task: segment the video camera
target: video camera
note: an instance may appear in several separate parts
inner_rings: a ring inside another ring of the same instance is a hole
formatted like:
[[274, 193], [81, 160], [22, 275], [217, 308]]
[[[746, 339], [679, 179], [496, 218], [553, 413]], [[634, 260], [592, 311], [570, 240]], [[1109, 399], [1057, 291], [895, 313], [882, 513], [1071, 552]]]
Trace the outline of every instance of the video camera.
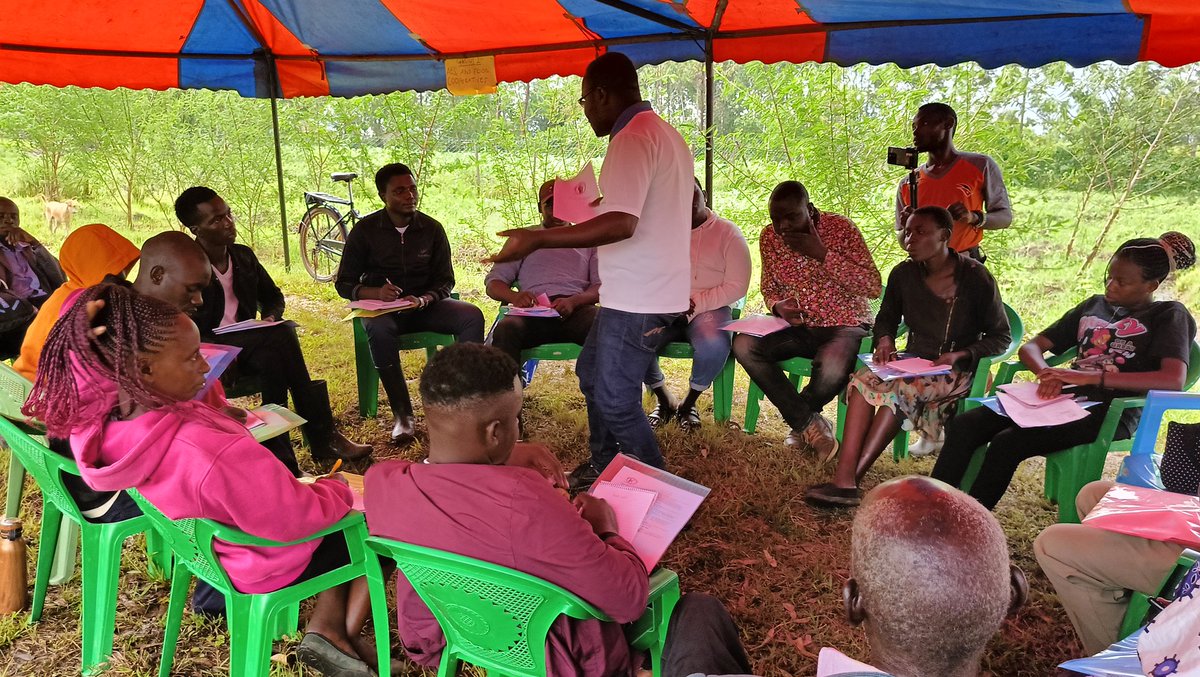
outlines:
[[892, 165], [905, 167], [906, 169], [913, 170], [918, 167], [918, 151], [913, 147], [888, 147], [887, 163]]
[[907, 180], [909, 195], [909, 206], [915, 208], [918, 204], [917, 196], [918, 188], [918, 180], [919, 152], [913, 147], [888, 147], [887, 164], [904, 167], [910, 171]]

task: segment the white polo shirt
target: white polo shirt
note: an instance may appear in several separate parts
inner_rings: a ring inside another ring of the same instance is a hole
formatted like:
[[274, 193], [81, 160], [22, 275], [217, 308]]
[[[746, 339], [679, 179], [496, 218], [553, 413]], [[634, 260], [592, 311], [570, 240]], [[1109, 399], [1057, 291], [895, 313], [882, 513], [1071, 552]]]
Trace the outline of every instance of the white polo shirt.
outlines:
[[597, 248], [600, 280], [600, 303], [602, 307], [642, 314], [686, 312], [689, 306], [690, 286], [690, 227], [694, 169], [693, 155], [680, 134], [653, 111], [645, 110], [638, 113], [612, 137], [600, 174], [599, 185], [603, 197], [600, 207], [601, 212], [619, 211], [639, 218], [634, 235], [627, 239]]

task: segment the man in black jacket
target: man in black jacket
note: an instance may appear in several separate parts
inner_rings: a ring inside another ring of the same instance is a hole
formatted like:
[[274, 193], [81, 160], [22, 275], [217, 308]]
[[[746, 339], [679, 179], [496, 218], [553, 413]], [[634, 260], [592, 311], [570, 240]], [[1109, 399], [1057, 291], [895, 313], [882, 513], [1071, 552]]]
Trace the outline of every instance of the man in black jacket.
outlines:
[[296, 412], [308, 421], [304, 427], [313, 459], [320, 461], [339, 457], [351, 460], [363, 458], [371, 453], [372, 447], [351, 442], [335, 428], [325, 380], [311, 380], [294, 326], [288, 323], [218, 335], [212, 333], [218, 327], [259, 317], [268, 321], [281, 320], [285, 307], [284, 296], [249, 247], [236, 243], [236, 227], [229, 206], [215, 191], [206, 187], [193, 187], [184, 191], [174, 204], [177, 217], [195, 236], [212, 266], [213, 277], [203, 292], [203, 303], [192, 315], [205, 341], [237, 346], [242, 349], [233, 367], [238, 375], [256, 376], [261, 380], [263, 402], [287, 406], [287, 394], [291, 392]]
[[412, 171], [405, 164], [391, 163], [376, 172], [375, 183], [384, 208], [363, 217], [348, 235], [335, 283], [338, 294], [351, 301], [367, 299], [386, 301], [408, 300], [416, 309], [363, 319], [373, 359], [395, 418], [391, 439], [397, 444], [409, 444], [413, 439], [414, 420], [411, 401], [399, 359], [399, 338], [402, 334], [425, 331], [453, 334], [458, 342], [482, 342], [484, 323], [481, 311], [474, 305], [449, 298], [455, 282], [449, 243], [442, 224], [417, 209], [419, 191]]

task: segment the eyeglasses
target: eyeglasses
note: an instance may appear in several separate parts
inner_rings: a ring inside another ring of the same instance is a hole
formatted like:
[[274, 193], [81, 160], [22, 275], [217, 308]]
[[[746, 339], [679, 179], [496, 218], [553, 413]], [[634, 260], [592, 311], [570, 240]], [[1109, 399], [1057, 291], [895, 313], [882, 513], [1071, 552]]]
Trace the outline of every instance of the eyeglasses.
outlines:
[[599, 89], [603, 89], [603, 85], [598, 85], [589, 90], [582, 96], [578, 99], [579, 105], [583, 106], [590, 95]]

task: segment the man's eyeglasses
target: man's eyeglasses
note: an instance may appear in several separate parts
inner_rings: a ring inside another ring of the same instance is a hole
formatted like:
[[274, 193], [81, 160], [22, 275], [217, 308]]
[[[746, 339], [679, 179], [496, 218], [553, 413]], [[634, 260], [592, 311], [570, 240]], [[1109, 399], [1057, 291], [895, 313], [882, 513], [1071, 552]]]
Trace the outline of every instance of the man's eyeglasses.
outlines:
[[599, 85], [589, 90], [582, 96], [578, 99], [579, 105], [583, 106], [590, 95], [599, 89], [603, 89], [603, 85]]

